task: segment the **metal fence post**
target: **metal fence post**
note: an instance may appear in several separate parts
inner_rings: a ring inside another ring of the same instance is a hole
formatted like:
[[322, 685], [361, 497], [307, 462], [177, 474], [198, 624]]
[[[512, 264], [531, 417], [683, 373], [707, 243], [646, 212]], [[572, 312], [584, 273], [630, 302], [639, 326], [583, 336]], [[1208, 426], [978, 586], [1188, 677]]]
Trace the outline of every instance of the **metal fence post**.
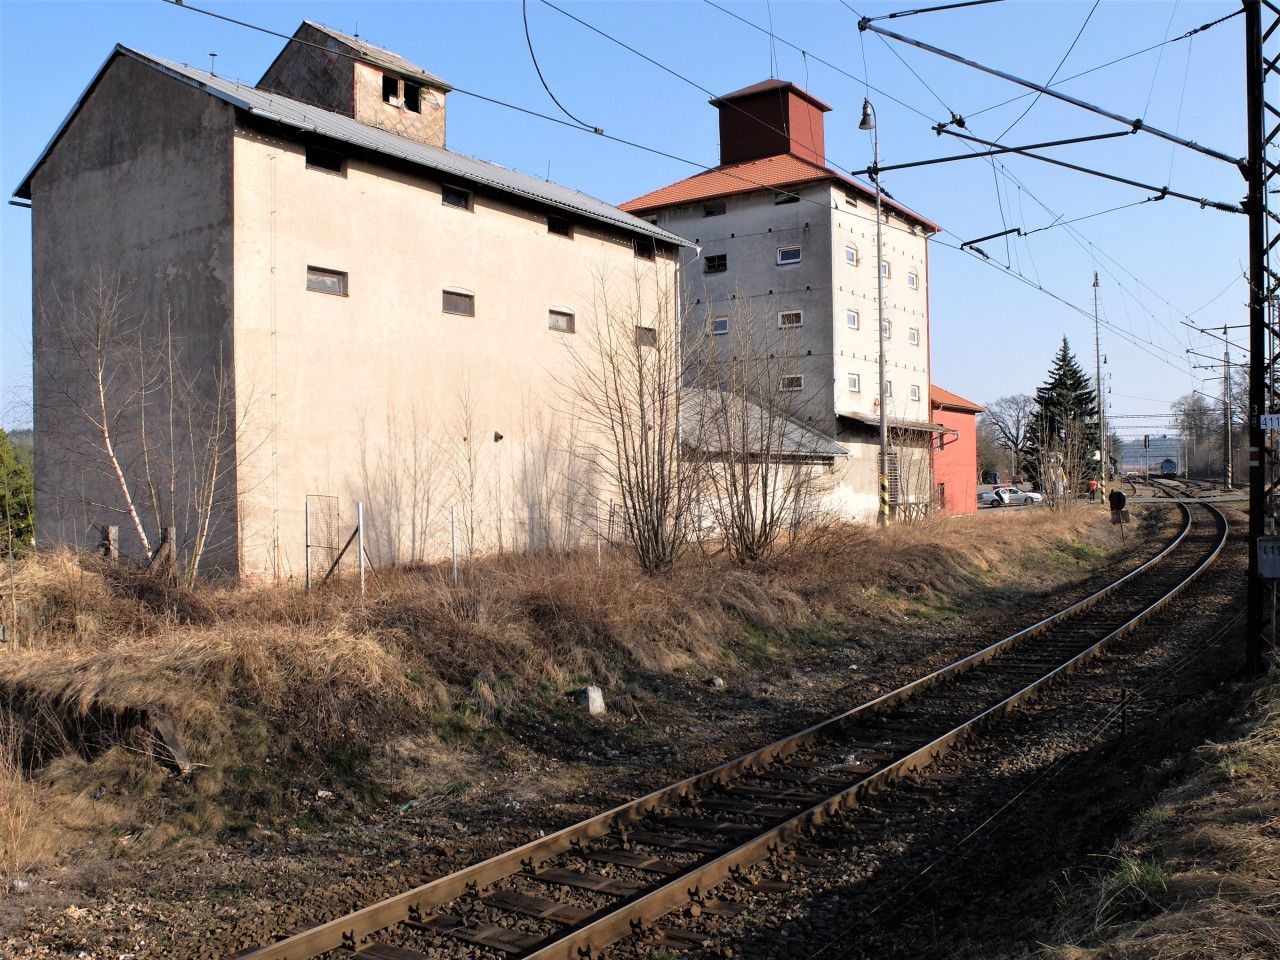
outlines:
[[451, 543], [452, 573], [453, 583], [457, 586], [459, 579], [458, 560], [456, 538], [456, 505], [452, 505], [450, 509], [450, 527]]
[[305, 589], [307, 593], [311, 592], [312, 586], [311, 535], [311, 524], [310, 503], [308, 499], [304, 508], [305, 524], [304, 543], [305, 567]]
[[364, 520], [363, 503], [358, 501], [357, 510], [359, 561], [359, 581], [361, 597], [365, 592], [365, 584], [366, 562]]
[[596, 515], [595, 532], [597, 560], [598, 568], [602, 566], [602, 549], [601, 522], [599, 509], [597, 505]]

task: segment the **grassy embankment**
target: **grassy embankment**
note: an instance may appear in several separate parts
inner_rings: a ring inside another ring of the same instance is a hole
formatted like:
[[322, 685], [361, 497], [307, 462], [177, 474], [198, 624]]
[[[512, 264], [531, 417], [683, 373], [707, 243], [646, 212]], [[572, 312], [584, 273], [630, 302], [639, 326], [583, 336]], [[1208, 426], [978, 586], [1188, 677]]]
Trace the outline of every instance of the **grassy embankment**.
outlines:
[[[0, 596], [10, 639], [0, 658], [0, 874], [19, 871], [90, 836], [129, 836], [133, 849], [148, 849], [180, 837], [281, 821], [305, 808], [298, 800], [319, 783], [344, 785], [372, 803], [410, 796], [401, 771], [407, 758], [421, 770], [462, 742], [471, 748], [501, 734], [504, 718], [561, 708], [563, 692], [590, 679], [612, 692], [658, 686], [664, 677], [743, 671], [860, 633], [889, 635], [951, 619], [997, 595], [1032, 593], [1091, 573], [1120, 543], [1095, 510], [1062, 515], [1030, 511], [889, 529], [848, 525], [758, 567], [736, 568], [717, 556], [690, 555], [667, 577], [648, 579], [619, 557], [597, 567], [594, 555], [491, 558], [475, 564], [458, 587], [439, 566], [377, 574], [366, 598], [341, 584], [307, 595], [295, 584], [181, 590], [161, 585], [143, 571], [67, 554], [46, 555], [0, 568]], [[191, 767], [178, 778], [161, 735], [170, 726]]]
[[1063, 919], [1054, 945], [1036, 952], [1038, 960], [1186, 960], [1205, 958], [1252, 960], [1280, 957], [1280, 681], [1273, 679], [1259, 689], [1228, 740], [1204, 745], [1197, 751], [1193, 775], [1163, 793], [1140, 817], [1132, 832], [1117, 845], [1105, 868], [1089, 880], [1067, 888], [1063, 894]]

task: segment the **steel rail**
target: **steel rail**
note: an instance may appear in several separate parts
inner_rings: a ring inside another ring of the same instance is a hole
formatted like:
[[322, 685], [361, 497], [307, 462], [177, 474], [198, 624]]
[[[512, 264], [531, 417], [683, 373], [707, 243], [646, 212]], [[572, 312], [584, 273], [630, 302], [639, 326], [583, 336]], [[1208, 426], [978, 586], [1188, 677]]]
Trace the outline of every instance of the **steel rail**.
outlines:
[[[574, 848], [579, 843], [605, 835], [696, 792], [760, 770], [839, 731], [854, 720], [867, 718], [905, 701], [949, 676], [957, 675], [1089, 609], [1170, 556], [1186, 539], [1193, 525], [1190, 508], [1179, 502], [1184, 524], [1168, 545], [1141, 565], [1087, 597], [1007, 637], [883, 695], [732, 760], [466, 868], [257, 949], [236, 954], [244, 960], [305, 960], [332, 950], [359, 950], [372, 934], [405, 921], [428, 916], [433, 909]], [[527, 960], [561, 957], [580, 960], [578, 949], [598, 949], [634, 931], [635, 925], [652, 921], [719, 883], [745, 865], [777, 848], [786, 838], [820, 823], [830, 814], [906, 770], [921, 768], [986, 717], [1007, 706], [1008, 700], [826, 800], [708, 862], [700, 864], [579, 929], [566, 931], [554, 941], [526, 955]], [[1211, 556], [1158, 603], [1164, 603], [1198, 574], [1221, 548], [1225, 532]], [[1097, 649], [1155, 609], [1154, 605], [1092, 647]], [[1023, 698], [1045, 681], [1043, 677], [1014, 696]], [[1224, 524], [1226, 519], [1216, 509], [1206, 505]]]

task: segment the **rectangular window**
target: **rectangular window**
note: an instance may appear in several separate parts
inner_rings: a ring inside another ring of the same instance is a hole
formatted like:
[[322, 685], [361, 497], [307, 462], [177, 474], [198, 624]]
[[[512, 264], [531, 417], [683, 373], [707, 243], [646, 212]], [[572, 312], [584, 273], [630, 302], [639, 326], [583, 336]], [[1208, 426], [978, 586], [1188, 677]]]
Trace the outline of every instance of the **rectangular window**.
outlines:
[[714, 317], [709, 320], [708, 325], [708, 334], [715, 336], [726, 335], [729, 331], [729, 317]]
[[465, 210], [471, 209], [471, 195], [470, 191], [450, 185], [442, 185], [442, 204]]
[[892, 382], [888, 380], [884, 381], [884, 393], [885, 397], [890, 398], [893, 396]]
[[779, 193], [775, 195], [775, 205], [780, 205], [800, 202], [799, 201], [799, 196], [794, 194]]
[[891, 268], [888, 261], [882, 261], [881, 263], [880, 270], [881, 276], [886, 279], [891, 278]]
[[712, 201], [705, 204], [703, 210], [703, 217], [712, 217], [726, 214], [727, 208], [726, 201], [720, 200], [718, 201]]
[[406, 81], [404, 84], [404, 91], [403, 104], [405, 109], [414, 113], [421, 113], [421, 87], [417, 84]]
[[653, 239], [648, 237], [643, 237], [634, 239], [634, 252], [636, 257], [651, 261], [655, 259], [655, 243]]
[[882, 324], [885, 339], [892, 339], [892, 322], [888, 320], [884, 320]]
[[778, 324], [779, 328], [795, 328], [803, 325], [803, 312], [798, 310], [792, 310], [790, 311], [783, 311], [778, 314]]
[[548, 315], [548, 325], [549, 329], [554, 331], [571, 334], [575, 332], [575, 316], [572, 312], [552, 309]]
[[443, 290], [442, 308], [444, 313], [475, 317], [475, 295], [458, 291]]
[[345, 176], [345, 158], [338, 152], [314, 145], [308, 145], [305, 149], [305, 163], [307, 168], [320, 170]]
[[846, 310], [846, 324], [849, 329], [857, 330], [860, 329], [860, 317], [858, 311], [852, 310]]
[[919, 281], [917, 271], [913, 270], [908, 273], [907, 280], [907, 284], [910, 289], [918, 289]]
[[912, 384], [910, 388], [910, 399], [913, 401], [919, 401], [921, 397], [920, 386]]
[[804, 385], [804, 379], [803, 375], [788, 375], [780, 378], [779, 386], [779, 390], [783, 392], [793, 392], [802, 390]]
[[384, 103], [399, 106], [400, 82], [398, 78], [384, 74], [382, 78], [382, 99]]
[[704, 267], [704, 273], [708, 274], [723, 273], [727, 271], [727, 254], [718, 254], [705, 256]]
[[912, 345], [918, 345], [920, 341], [920, 337], [918, 328], [909, 328], [908, 333], [908, 342]]
[[844, 193], [844, 201], [846, 205], [855, 208], [858, 206], [858, 201], [856, 196], [849, 193]]
[[343, 296], [348, 296], [348, 274], [344, 272], [311, 266], [307, 266], [306, 286], [308, 290], [332, 295]]
[[858, 252], [856, 246], [850, 244], [845, 247], [845, 259], [847, 264], [855, 266], [858, 264]]
[[657, 333], [656, 328], [647, 326], [637, 325], [635, 328], [635, 342], [638, 347], [657, 347]]
[[777, 264], [782, 265], [794, 264], [801, 262], [802, 256], [801, 246], [796, 246], [780, 247], [777, 251]]
[[849, 392], [860, 392], [860, 375], [856, 373], [849, 373], [847, 376], [847, 388]]
[[548, 232], [557, 235], [572, 238], [574, 234], [574, 229], [572, 221], [567, 218], [553, 215], [549, 215], [547, 219]]

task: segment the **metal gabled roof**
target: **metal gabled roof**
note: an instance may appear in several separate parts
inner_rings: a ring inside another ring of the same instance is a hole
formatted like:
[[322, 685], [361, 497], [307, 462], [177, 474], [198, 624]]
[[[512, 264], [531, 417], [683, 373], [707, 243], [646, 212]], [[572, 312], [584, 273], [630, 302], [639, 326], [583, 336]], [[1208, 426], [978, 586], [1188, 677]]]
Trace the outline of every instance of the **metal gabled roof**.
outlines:
[[29, 200], [32, 178], [116, 56], [126, 56], [219, 98], [239, 110], [299, 130], [393, 157], [428, 169], [575, 214], [634, 233], [679, 246], [693, 246], [688, 240], [650, 224], [590, 195], [457, 152], [420, 143], [330, 111], [210, 73], [117, 45], [18, 187], [15, 196]]
[[[710, 387], [686, 387], [681, 389], [680, 432], [683, 443], [707, 456], [758, 454], [767, 448], [771, 456], [781, 459], [824, 460], [849, 456], [848, 450], [826, 435], [779, 412], [767, 410], [760, 401]], [[734, 433], [735, 440], [743, 438], [750, 450], [725, 450], [725, 432]], [[726, 415], [729, 419], [728, 430], [722, 420]]]

